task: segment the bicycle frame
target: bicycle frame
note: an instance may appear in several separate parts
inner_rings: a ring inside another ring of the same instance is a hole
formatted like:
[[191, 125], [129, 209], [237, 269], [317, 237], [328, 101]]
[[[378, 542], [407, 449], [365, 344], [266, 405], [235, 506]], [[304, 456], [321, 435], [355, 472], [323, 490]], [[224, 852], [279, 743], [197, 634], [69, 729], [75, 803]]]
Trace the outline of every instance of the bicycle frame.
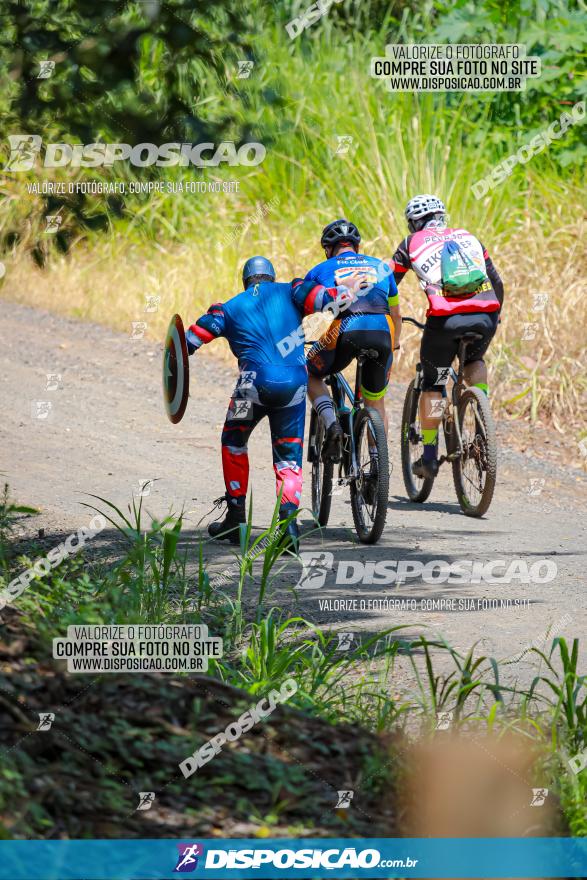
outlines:
[[[364, 407], [365, 403], [360, 391], [363, 365], [369, 354], [361, 352], [356, 359], [355, 391], [353, 392], [349, 383], [341, 373], [333, 373], [326, 382], [331, 385], [334, 407], [338, 417], [347, 400], [350, 405], [349, 424], [350, 453], [351, 457], [350, 466], [345, 475], [350, 480], [358, 474], [354, 436], [354, 420], [356, 412]], [[341, 461], [341, 468], [346, 465], [344, 454]]]
[[[331, 375], [329, 382], [332, 392], [332, 396], [336, 414], [338, 419], [346, 402], [348, 401], [350, 411], [349, 418], [349, 437], [350, 441], [351, 465], [350, 470], [344, 475], [348, 477], [357, 473], [355, 448], [354, 447], [354, 420], [355, 416], [357, 399], [349, 383], [342, 374], [336, 373]], [[343, 468], [347, 463], [343, 454], [340, 467]]]
[[[458, 413], [459, 400], [463, 384], [464, 368], [466, 353], [469, 342], [466, 338], [460, 338], [457, 356], [458, 362], [458, 368], [457, 372], [451, 365], [449, 376], [453, 383], [451, 391], [451, 403], [454, 413]], [[439, 465], [446, 461], [451, 461], [461, 456], [463, 451], [461, 430], [458, 417], [452, 417], [452, 423], [455, 427], [457, 442], [456, 449], [440, 457]], [[414, 324], [417, 328], [424, 329], [424, 325], [412, 318], [405, 317], [401, 320]], [[420, 386], [422, 372], [418, 369], [416, 389], [419, 395], [423, 392]], [[442, 414], [442, 423], [446, 438], [446, 426], [448, 419], [447, 414]], [[448, 397], [445, 386], [442, 392], [443, 398]]]

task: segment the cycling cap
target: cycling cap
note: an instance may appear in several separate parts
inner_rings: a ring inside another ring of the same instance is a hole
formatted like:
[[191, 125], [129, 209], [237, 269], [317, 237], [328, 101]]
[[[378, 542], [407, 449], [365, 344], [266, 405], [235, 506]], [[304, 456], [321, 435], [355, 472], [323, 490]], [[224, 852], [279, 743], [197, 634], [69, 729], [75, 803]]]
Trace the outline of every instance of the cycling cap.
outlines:
[[262, 275], [263, 276], [269, 276], [272, 281], [275, 281], [276, 274], [272, 263], [266, 258], [262, 256], [253, 256], [247, 260], [243, 268], [242, 277], [243, 285], [246, 290], [247, 286], [247, 281], [254, 276]]
[[345, 219], [339, 219], [330, 223], [323, 229], [320, 243], [323, 248], [332, 246], [341, 242], [345, 242], [358, 245], [361, 240], [360, 234], [356, 226], [351, 222]]

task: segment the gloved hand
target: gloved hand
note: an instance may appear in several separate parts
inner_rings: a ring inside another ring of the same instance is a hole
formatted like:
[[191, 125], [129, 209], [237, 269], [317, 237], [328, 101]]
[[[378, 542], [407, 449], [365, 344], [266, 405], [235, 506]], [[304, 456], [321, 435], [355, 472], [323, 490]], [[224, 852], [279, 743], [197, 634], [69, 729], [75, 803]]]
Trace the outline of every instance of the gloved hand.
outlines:
[[185, 333], [186, 344], [187, 344], [188, 355], [191, 355], [203, 344], [201, 339], [195, 334], [191, 327]]

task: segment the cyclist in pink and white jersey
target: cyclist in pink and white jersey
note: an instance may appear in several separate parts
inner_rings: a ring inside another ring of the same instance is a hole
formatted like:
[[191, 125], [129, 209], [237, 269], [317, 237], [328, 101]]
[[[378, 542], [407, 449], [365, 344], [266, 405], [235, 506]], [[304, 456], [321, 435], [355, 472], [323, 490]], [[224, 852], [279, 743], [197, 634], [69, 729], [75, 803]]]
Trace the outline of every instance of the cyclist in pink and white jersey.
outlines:
[[414, 475], [421, 477], [435, 477], [438, 471], [437, 457], [439, 416], [430, 416], [434, 406], [430, 401], [443, 395], [439, 379], [451, 365], [458, 352], [459, 340], [467, 333], [478, 333], [482, 338], [468, 348], [464, 376], [467, 384], [477, 386], [488, 394], [487, 373], [484, 356], [495, 333], [504, 296], [503, 283], [484, 246], [466, 229], [446, 226], [446, 207], [438, 197], [427, 194], [414, 197], [406, 204], [405, 215], [410, 233], [397, 248], [390, 263], [398, 286], [409, 269], [414, 269], [429, 302], [421, 343], [420, 358], [423, 370], [423, 392], [420, 399], [420, 420], [424, 445], [424, 454], [413, 466]]

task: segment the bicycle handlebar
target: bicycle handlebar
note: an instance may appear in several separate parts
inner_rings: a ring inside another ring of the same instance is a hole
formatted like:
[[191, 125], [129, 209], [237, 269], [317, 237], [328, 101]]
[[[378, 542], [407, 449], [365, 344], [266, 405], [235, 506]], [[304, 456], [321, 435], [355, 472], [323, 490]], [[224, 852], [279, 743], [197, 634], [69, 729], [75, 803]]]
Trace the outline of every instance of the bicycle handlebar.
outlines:
[[414, 324], [414, 325], [423, 330], [425, 329], [425, 325], [422, 323], [411, 317], [402, 317], [402, 323], [406, 322]]

